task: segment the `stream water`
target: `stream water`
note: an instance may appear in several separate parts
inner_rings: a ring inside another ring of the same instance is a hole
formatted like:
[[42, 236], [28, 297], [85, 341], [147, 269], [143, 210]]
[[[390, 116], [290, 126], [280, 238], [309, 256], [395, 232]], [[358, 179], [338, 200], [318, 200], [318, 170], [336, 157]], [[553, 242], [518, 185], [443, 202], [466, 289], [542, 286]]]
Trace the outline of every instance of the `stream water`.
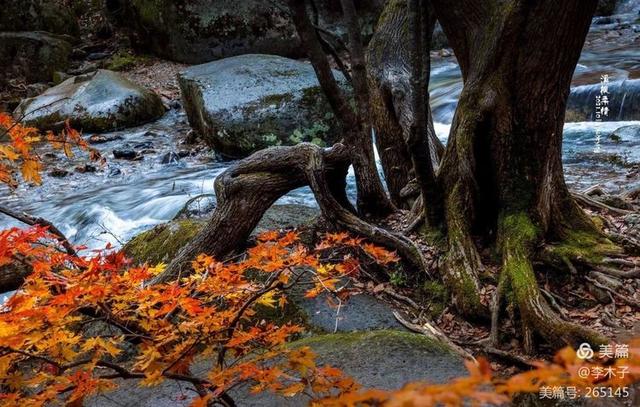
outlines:
[[[171, 110], [159, 121], [136, 128], [104, 135], [109, 141], [96, 145], [108, 159], [106, 167], [95, 172], [72, 172], [64, 178], [45, 175], [42, 187], [21, 186], [15, 193], [0, 188], [3, 203], [17, 210], [28, 212], [48, 219], [58, 226], [74, 243], [92, 248], [102, 248], [108, 243], [118, 246], [143, 230], [172, 219], [190, 198], [205, 193], [213, 193], [213, 179], [231, 164], [217, 159], [207, 151], [190, 151], [178, 144], [189, 128], [182, 110]], [[620, 140], [613, 140], [608, 136], [617, 129], [629, 125], [640, 126], [640, 122], [590, 122], [570, 123], [565, 126], [564, 149], [564, 162], [567, 181], [572, 188], [580, 188], [598, 183], [615, 192], [640, 182], [637, 176], [629, 178], [629, 166], [640, 162], [640, 130], [625, 132]], [[574, 84], [597, 83], [602, 73], [610, 74], [612, 82], [640, 76], [640, 51], [635, 44], [623, 38], [610, 41], [594, 41], [593, 46], [587, 46], [576, 72]], [[446, 141], [462, 85], [459, 69], [453, 58], [434, 62], [432, 69], [431, 86], [432, 106], [437, 134]], [[640, 1], [625, 1], [619, 11], [626, 13], [607, 20], [594, 20], [591, 36], [609, 30], [621, 20], [640, 30], [640, 25], [635, 24], [640, 8]], [[147, 150], [142, 161], [115, 160], [111, 153], [113, 149], [134, 148]], [[316, 205], [309, 189], [299, 189], [282, 198], [282, 202]], [[6, 217], [0, 217], [0, 228], [19, 225]], [[59, 154], [45, 157], [53, 165], [62, 158]], [[354, 179], [350, 177], [350, 194], [355, 194]], [[596, 139], [597, 133], [601, 135], [599, 148]]]

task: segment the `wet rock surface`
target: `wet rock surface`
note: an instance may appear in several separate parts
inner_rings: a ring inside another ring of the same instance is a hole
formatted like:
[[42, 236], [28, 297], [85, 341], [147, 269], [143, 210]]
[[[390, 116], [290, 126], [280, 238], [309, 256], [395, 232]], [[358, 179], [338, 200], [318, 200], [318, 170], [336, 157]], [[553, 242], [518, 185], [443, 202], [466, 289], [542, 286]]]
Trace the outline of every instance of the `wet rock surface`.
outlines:
[[62, 127], [65, 120], [69, 120], [74, 128], [85, 131], [105, 132], [135, 126], [159, 118], [166, 111], [159, 97], [154, 93], [134, 84], [115, 72], [104, 70], [100, 70], [96, 72], [71, 78], [33, 98], [25, 99], [14, 112], [15, 117], [25, 117], [25, 123], [43, 129], [56, 129]]
[[[242, 55], [188, 68], [178, 76], [185, 108], [191, 125], [218, 152], [228, 157], [241, 157], [264, 148], [279, 145], [292, 145], [304, 141], [312, 142], [320, 145], [331, 144], [337, 131], [337, 123], [320, 88], [313, 67], [308, 63], [270, 55]], [[336, 77], [343, 78], [336, 71]]]
[[[367, 388], [396, 389], [408, 382], [421, 381], [441, 383], [466, 374], [466, 370], [460, 357], [452, 353], [448, 348], [421, 335], [390, 330], [320, 335], [302, 339], [292, 343], [291, 347], [308, 346], [318, 355], [317, 362], [322, 365], [327, 364], [340, 368], [347, 374], [353, 377]], [[187, 387], [172, 381], [168, 381], [152, 389], [136, 387], [135, 381], [122, 382], [118, 390], [95, 397], [88, 402], [87, 406], [140, 406], [149, 407], [188, 406], [196, 394]], [[241, 387], [229, 393], [239, 407], [259, 407], [304, 406], [308, 405], [308, 398], [302, 397], [286, 398], [267, 393], [252, 395], [247, 387]]]

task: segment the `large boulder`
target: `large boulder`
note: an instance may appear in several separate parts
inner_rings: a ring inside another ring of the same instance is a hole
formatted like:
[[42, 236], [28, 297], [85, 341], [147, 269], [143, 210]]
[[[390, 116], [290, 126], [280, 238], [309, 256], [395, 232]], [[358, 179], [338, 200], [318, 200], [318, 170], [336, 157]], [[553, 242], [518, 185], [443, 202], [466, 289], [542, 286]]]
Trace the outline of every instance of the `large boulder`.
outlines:
[[0, 87], [4, 86], [11, 78], [24, 78], [28, 83], [39, 82], [51, 82], [54, 72], [64, 70], [68, 67], [71, 48], [70, 43], [66, 41], [64, 37], [58, 36], [44, 32], [0, 32]]
[[[186, 63], [196, 64], [237, 55], [252, 53], [274, 54], [290, 57], [301, 57], [303, 53], [287, 8], [286, 1], [280, 0], [271, 1], [257, 0], [185, 0], [181, 1], [161, 0], [108, 0], [107, 5], [112, 13], [114, 21], [130, 29], [133, 44], [145, 51], [150, 51], [164, 58]], [[320, 13], [320, 21], [323, 26], [332, 28], [340, 18], [339, 1], [333, 0], [322, 0], [317, 2]], [[382, 1], [360, 1], [364, 28], [370, 32], [376, 20]]]
[[69, 6], [63, 6], [59, 0], [3, 0], [2, 5], [3, 11], [0, 15], [0, 31], [46, 31], [58, 34], [78, 35], [79, 31], [78, 21]]
[[60, 127], [67, 119], [75, 129], [96, 132], [104, 132], [136, 126], [156, 119], [163, 115], [165, 109], [158, 95], [131, 82], [113, 71], [100, 70], [89, 74], [73, 77], [33, 98], [26, 99], [15, 109], [14, 116], [25, 117], [25, 123], [42, 129], [54, 129]]
[[[468, 375], [461, 358], [453, 353], [449, 348], [422, 335], [390, 330], [322, 335], [303, 339], [292, 343], [292, 347], [309, 346], [317, 356], [317, 364], [322, 365], [331, 365], [339, 368], [362, 384], [365, 388], [398, 389], [410, 382], [444, 383], [454, 378]], [[167, 381], [153, 388], [137, 387], [135, 381], [122, 380], [120, 389], [91, 398], [86, 405], [91, 407], [132, 406], [148, 407], [177, 406], [189, 406], [195, 396], [193, 392], [185, 391], [185, 386], [173, 381]], [[238, 406], [253, 407], [307, 406], [309, 401], [308, 397], [300, 396], [289, 398], [279, 397], [267, 392], [252, 395], [247, 385], [231, 390], [230, 395]], [[210, 366], [204, 362], [202, 366], [194, 368], [195, 372], [204, 374]]]
[[617, 4], [620, 0], [599, 0], [595, 15], [598, 16], [609, 16], [613, 14], [615, 12]]
[[[627, 121], [640, 120], [640, 79], [608, 83], [608, 87], [609, 113], [607, 117], [602, 116], [602, 121]], [[566, 121], [570, 122], [587, 121], [595, 121], [596, 103], [596, 97], [601, 95], [601, 83], [585, 85], [572, 88], [567, 107]]]
[[[305, 140], [318, 144], [332, 143], [339, 132], [337, 123], [323, 94], [312, 66], [308, 63], [270, 55], [242, 55], [191, 67], [180, 73], [178, 78], [185, 107], [191, 126], [222, 155], [234, 158], [245, 156], [258, 150], [276, 145], [292, 145]], [[336, 72], [337, 77], [344, 78]], [[347, 85], [343, 78], [341, 83]]]

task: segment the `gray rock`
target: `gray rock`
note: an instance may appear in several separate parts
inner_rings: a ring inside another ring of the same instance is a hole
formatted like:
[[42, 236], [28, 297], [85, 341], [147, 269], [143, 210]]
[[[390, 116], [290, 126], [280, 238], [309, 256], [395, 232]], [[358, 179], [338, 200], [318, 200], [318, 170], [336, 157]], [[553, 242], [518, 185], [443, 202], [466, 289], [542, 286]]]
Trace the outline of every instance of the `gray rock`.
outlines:
[[[445, 346], [422, 335], [389, 330], [391, 331], [380, 331], [322, 335], [304, 339], [291, 343], [292, 347], [309, 346], [317, 355], [317, 362], [321, 365], [328, 364], [339, 368], [362, 384], [366, 388], [398, 389], [408, 382], [423, 381], [434, 383], [442, 383], [467, 374], [462, 359]], [[188, 406], [195, 395], [186, 385], [168, 381], [159, 386], [151, 388], [138, 388], [135, 381], [120, 381], [121, 387], [115, 391], [94, 397], [87, 402], [86, 406], [97, 407], [129, 407], [138, 406], [143, 407]], [[304, 397], [284, 398], [268, 393], [250, 394], [248, 385], [233, 390], [229, 393], [238, 406], [249, 407], [268, 406], [279, 407], [308, 405], [308, 399]], [[202, 366], [202, 373], [206, 372]]]
[[[271, 54], [292, 57], [302, 57], [304, 53], [288, 12], [286, 1], [242, 0], [184, 0], [179, 2], [168, 0], [111, 0], [106, 3], [115, 24], [125, 25], [130, 31], [133, 44], [146, 52], [151, 52], [168, 59], [191, 64], [198, 64], [232, 56], [253, 53]], [[336, 27], [342, 19], [338, 0], [320, 0], [316, 1], [319, 11], [320, 24], [336, 32], [344, 32], [344, 28]], [[382, 1], [358, 1], [364, 33], [371, 32], [376, 21]]]
[[100, 70], [89, 74], [70, 78], [59, 85], [49, 89], [41, 95], [34, 98], [25, 99], [17, 108], [13, 114], [17, 117], [25, 116], [25, 122], [41, 129], [54, 129], [60, 127], [68, 119], [72, 126], [79, 130], [98, 132], [105, 132], [139, 125], [159, 118], [164, 112], [164, 107], [159, 96], [152, 92], [132, 83], [115, 72], [104, 70]]
[[[292, 346], [310, 346], [317, 355], [320, 366], [326, 364], [340, 368], [347, 374], [354, 378], [366, 388], [397, 389], [410, 382], [425, 381], [432, 383], [442, 383], [467, 374], [461, 359], [445, 346], [421, 335], [390, 330], [386, 331], [361, 332], [342, 334], [333, 334], [310, 337], [293, 343]], [[250, 395], [245, 387], [230, 393], [235, 400], [237, 404], [245, 407], [307, 406], [308, 399], [302, 397], [284, 398], [265, 393]]]
[[0, 31], [46, 31], [57, 34], [65, 34], [75, 36], [79, 34], [79, 27], [77, 18], [73, 13], [70, 7], [61, 7], [59, 1], [55, 0], [3, 0], [2, 5], [3, 10], [0, 14]]
[[631, 141], [635, 140], [640, 139], [640, 125], [627, 125], [629, 126], [624, 126], [617, 129], [610, 135], [610, 138], [615, 141]]
[[[178, 77], [184, 104], [191, 126], [222, 155], [230, 157], [242, 157], [261, 149], [276, 145], [292, 145], [306, 140], [321, 145], [332, 143], [338, 127], [329, 105], [320, 88], [312, 66], [304, 62], [268, 55], [243, 55], [192, 67], [180, 73]], [[341, 83], [347, 88], [343, 78]], [[343, 77], [336, 72], [338, 79]]]
[[339, 310], [329, 305], [327, 295], [321, 295], [314, 299], [294, 298], [296, 304], [307, 316], [307, 323], [314, 328], [327, 332], [348, 332], [387, 329], [406, 330], [393, 316], [393, 309], [385, 303], [367, 294], [359, 294], [351, 297], [341, 305]]
[[[602, 117], [602, 121], [627, 121], [640, 120], [640, 79], [634, 80], [627, 80], [620, 82], [611, 82], [608, 86], [609, 109], [610, 109], [608, 116]], [[595, 83], [597, 84], [585, 85], [572, 88], [567, 107], [566, 121], [570, 122], [587, 121], [596, 121], [596, 96], [601, 95], [601, 83]]]
[[54, 72], [66, 69], [69, 63], [69, 55], [71, 51], [71, 45], [63, 37], [43, 32], [0, 32], [0, 87], [7, 83], [11, 78], [23, 78], [29, 83], [41, 81], [46, 82], [52, 81]]

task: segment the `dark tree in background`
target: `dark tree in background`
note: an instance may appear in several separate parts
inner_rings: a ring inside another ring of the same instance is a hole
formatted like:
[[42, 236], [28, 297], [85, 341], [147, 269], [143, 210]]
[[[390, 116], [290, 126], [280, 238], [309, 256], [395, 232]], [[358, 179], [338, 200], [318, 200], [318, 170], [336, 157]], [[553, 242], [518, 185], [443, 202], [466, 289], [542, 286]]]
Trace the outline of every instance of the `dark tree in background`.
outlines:
[[[297, 30], [322, 87], [344, 130], [343, 141], [327, 149], [304, 143], [291, 147], [278, 147], [261, 151], [229, 168], [216, 180], [217, 208], [208, 226], [181, 252], [158, 280], [165, 281], [185, 272], [194, 254], [205, 252], [221, 258], [240, 247], [268, 207], [288, 191], [308, 184], [312, 189], [325, 219], [336, 227], [347, 230], [394, 249], [404, 258], [406, 268], [419, 277], [427, 268], [419, 246], [402, 233], [385, 230], [374, 222], [398, 208], [413, 208], [412, 231], [422, 223], [422, 238], [443, 251], [440, 271], [458, 312], [471, 320], [492, 321], [492, 336], [495, 341], [504, 300], [508, 299], [518, 312], [527, 348], [532, 350], [534, 334], [551, 344], [604, 341], [597, 333], [564, 320], [553, 312], [542, 295], [533, 268], [534, 261], [566, 272], [593, 267], [605, 257], [621, 255], [620, 249], [603, 236], [577, 204], [565, 184], [561, 160], [562, 135], [566, 105], [572, 78], [597, 2], [593, 0], [389, 0], [367, 50], [364, 45], [353, 0], [341, 0], [347, 34], [349, 61], [343, 64], [336, 52], [331, 52], [310, 15], [313, 8], [310, 0], [287, 0]], [[435, 136], [428, 100], [430, 41], [436, 17], [440, 22], [459, 62], [464, 84], [446, 150]], [[499, 275], [493, 277], [498, 287], [492, 308], [480, 302], [480, 276], [492, 260], [479, 255], [488, 248], [499, 255]], [[342, 92], [333, 75], [327, 53], [350, 76], [354, 93], [353, 102]], [[358, 190], [357, 213], [345, 197], [345, 177], [348, 164], [354, 165]], [[374, 163], [372, 127], [384, 170], [389, 196], [382, 185]]]

